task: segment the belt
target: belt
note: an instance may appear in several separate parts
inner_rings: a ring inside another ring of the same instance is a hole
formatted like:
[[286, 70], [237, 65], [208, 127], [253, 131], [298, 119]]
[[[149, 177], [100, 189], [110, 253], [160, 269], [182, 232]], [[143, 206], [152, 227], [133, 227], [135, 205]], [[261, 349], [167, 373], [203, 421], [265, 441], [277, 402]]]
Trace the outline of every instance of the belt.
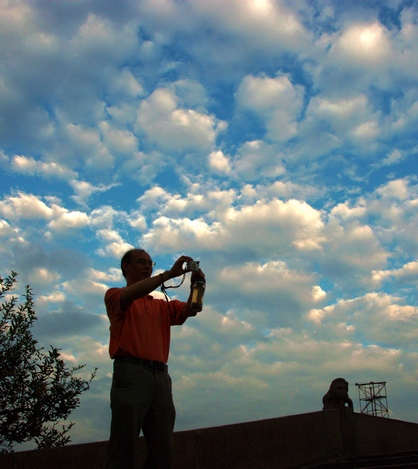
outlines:
[[114, 362], [129, 363], [131, 363], [152, 368], [152, 369], [156, 369], [162, 371], [168, 371], [168, 367], [165, 363], [153, 360], [149, 360], [131, 356], [118, 356], [114, 358]]

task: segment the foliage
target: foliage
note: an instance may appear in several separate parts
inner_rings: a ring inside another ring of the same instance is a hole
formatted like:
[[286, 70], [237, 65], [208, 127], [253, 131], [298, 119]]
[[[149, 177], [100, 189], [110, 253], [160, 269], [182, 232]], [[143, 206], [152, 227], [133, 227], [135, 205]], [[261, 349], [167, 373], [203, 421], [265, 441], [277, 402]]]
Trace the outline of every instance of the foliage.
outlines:
[[80, 394], [89, 389], [97, 370], [96, 368], [87, 381], [75, 376], [74, 373], [84, 368], [85, 364], [70, 369], [66, 367], [57, 348], [50, 346], [50, 350], [45, 351], [32, 336], [31, 329], [35, 320], [37, 320], [31, 288], [27, 286], [23, 297], [25, 301], [18, 305], [18, 298], [9, 293], [15, 286], [17, 274], [13, 272], [7, 278], [0, 278], [0, 297], [2, 301], [0, 307], [0, 452], [12, 452], [15, 445], [23, 442], [34, 441], [38, 449], [65, 445], [71, 441], [68, 433], [74, 423], [63, 424], [72, 411], [79, 406]]

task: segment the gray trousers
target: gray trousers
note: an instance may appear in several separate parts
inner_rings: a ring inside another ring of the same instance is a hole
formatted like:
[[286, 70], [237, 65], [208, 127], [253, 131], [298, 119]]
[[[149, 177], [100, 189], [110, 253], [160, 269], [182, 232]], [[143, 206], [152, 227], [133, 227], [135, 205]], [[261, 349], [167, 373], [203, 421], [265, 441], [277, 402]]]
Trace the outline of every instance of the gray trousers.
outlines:
[[143, 469], [172, 469], [172, 436], [175, 420], [175, 408], [173, 403], [171, 378], [166, 371], [155, 370], [144, 366], [130, 363], [114, 363], [114, 369], [111, 393], [111, 402], [112, 416], [110, 437], [108, 445], [106, 469], [137, 469], [136, 449], [140, 432], [142, 429], [147, 447], [147, 458]]

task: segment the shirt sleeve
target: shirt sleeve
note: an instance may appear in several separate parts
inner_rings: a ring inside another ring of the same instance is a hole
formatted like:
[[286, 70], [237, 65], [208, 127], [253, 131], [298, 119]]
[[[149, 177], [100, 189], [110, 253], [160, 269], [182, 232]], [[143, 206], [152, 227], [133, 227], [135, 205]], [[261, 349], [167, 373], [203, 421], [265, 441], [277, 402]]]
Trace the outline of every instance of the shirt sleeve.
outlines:
[[111, 333], [117, 333], [117, 332], [123, 323], [124, 317], [126, 312], [122, 311], [120, 305], [120, 298], [123, 288], [111, 288], [106, 292], [104, 300], [108, 317], [109, 317]]
[[186, 318], [184, 318], [180, 319], [180, 316], [181, 312], [186, 305], [188, 303], [177, 300], [171, 300], [169, 303], [170, 307], [169, 312], [170, 310], [171, 320], [171, 325], [181, 325], [185, 322]]

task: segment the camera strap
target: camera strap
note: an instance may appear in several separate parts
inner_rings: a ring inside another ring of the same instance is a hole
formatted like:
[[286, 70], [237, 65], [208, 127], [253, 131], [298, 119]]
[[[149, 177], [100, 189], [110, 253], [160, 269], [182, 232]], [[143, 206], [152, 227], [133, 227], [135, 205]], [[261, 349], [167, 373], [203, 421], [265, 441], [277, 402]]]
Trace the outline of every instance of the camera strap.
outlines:
[[166, 290], [168, 289], [172, 289], [179, 288], [184, 282], [186, 275], [186, 273], [184, 273], [181, 281], [180, 284], [177, 285], [167, 286], [166, 287], [164, 283], [162, 283], [160, 288], [165, 297], [167, 302], [171, 301], [170, 300], [170, 298]]

